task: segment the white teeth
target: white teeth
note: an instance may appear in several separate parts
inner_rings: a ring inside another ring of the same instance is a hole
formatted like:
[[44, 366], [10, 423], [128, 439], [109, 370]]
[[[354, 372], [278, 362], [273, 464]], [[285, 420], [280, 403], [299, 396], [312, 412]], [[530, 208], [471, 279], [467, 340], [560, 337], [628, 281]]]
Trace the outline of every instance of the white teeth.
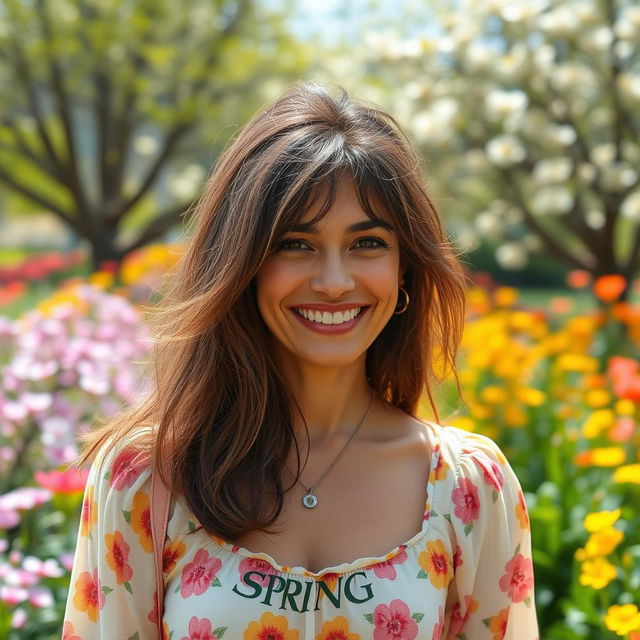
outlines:
[[316, 322], [324, 324], [340, 324], [353, 319], [361, 311], [362, 307], [358, 307], [342, 312], [331, 313], [326, 311], [324, 312], [296, 308], [295, 311], [307, 319]]

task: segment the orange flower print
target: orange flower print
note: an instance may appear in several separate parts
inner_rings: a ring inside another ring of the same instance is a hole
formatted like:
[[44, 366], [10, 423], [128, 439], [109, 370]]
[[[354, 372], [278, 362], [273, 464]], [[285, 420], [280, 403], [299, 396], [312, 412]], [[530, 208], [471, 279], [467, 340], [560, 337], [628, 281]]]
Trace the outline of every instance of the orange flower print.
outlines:
[[506, 608], [499, 611], [497, 615], [490, 618], [488, 622], [488, 630], [494, 634], [490, 640], [503, 640], [506, 634], [509, 612], [509, 608]]
[[500, 589], [505, 592], [512, 601], [517, 603], [526, 599], [533, 588], [533, 567], [531, 558], [526, 558], [518, 552], [505, 566], [506, 573], [500, 578], [499, 583]]
[[454, 513], [465, 525], [465, 532], [467, 536], [473, 527], [473, 521], [478, 519], [480, 504], [477, 487], [468, 478], [464, 478], [459, 481], [458, 485], [452, 492], [452, 501], [455, 505]]
[[251, 621], [244, 632], [243, 639], [246, 640], [299, 640], [299, 630], [288, 630], [288, 620], [283, 616], [276, 616], [270, 612], [266, 612], [261, 616], [259, 621]]
[[163, 551], [163, 573], [168, 574], [174, 569], [177, 562], [186, 552], [186, 547], [181, 541], [175, 541], [166, 546]]
[[117, 490], [121, 490], [127, 487], [131, 487], [135, 481], [146, 467], [149, 457], [142, 452], [133, 448], [129, 448], [122, 451], [116, 456], [111, 467], [109, 478], [110, 486]]
[[70, 621], [65, 621], [63, 627], [62, 636], [62, 640], [81, 640], [81, 638], [76, 634], [75, 629], [73, 625]]
[[81, 522], [80, 537], [86, 537], [91, 533], [97, 520], [97, 504], [94, 498], [94, 485], [87, 485], [85, 495], [83, 501], [81, 515]]
[[134, 496], [133, 501], [133, 508], [130, 514], [130, 525], [134, 532], [138, 535], [140, 544], [144, 551], [151, 553], [153, 552], [153, 546], [151, 534], [150, 509], [149, 495], [139, 490]]
[[105, 534], [105, 544], [108, 550], [105, 556], [107, 562], [109, 566], [116, 574], [117, 584], [127, 583], [133, 575], [133, 569], [127, 562], [130, 550], [130, 547], [125, 540], [120, 531], [116, 530], [113, 534]]
[[73, 603], [77, 610], [87, 613], [88, 618], [93, 622], [98, 622], [99, 612], [103, 607], [105, 602], [105, 596], [101, 589], [97, 568], [95, 568], [92, 575], [86, 571], [81, 574], [75, 583], [75, 593], [73, 599]]
[[421, 572], [418, 575], [419, 579], [428, 577], [433, 585], [437, 588], [441, 589], [447, 587], [453, 577], [453, 571], [451, 559], [441, 540], [436, 540], [427, 542], [427, 550], [421, 552], [419, 556], [419, 563], [426, 575]]
[[430, 475], [430, 482], [440, 481], [445, 479], [450, 468], [449, 464], [447, 463], [442, 455], [439, 455], [437, 459], [437, 463], [435, 468], [432, 471]]
[[[324, 583], [327, 589], [333, 593], [335, 593], [336, 586], [338, 582], [339, 575], [335, 573], [328, 572], [321, 575], [320, 581]], [[319, 593], [319, 600], [326, 597], [326, 593], [323, 588], [320, 588]]]
[[320, 633], [316, 636], [315, 640], [361, 640], [361, 637], [358, 633], [349, 633], [349, 624], [346, 618], [339, 616], [332, 620], [324, 622]]
[[375, 627], [373, 634], [374, 640], [414, 640], [417, 636], [419, 629], [417, 624], [411, 615], [410, 610], [406, 603], [399, 599], [393, 599], [389, 605], [381, 604], [375, 607], [373, 615], [373, 620]]
[[518, 503], [515, 507], [515, 514], [519, 521], [521, 529], [529, 529], [530, 527], [529, 518], [526, 504], [523, 493], [522, 491], [519, 491], [518, 498]]
[[[462, 632], [470, 617], [478, 608], [478, 602], [473, 599], [471, 595], [467, 595], [464, 600], [465, 600], [464, 606], [461, 607], [460, 602], [456, 602], [453, 606], [451, 615], [449, 635], [453, 638]], [[464, 614], [460, 613], [462, 608], [464, 610]]]

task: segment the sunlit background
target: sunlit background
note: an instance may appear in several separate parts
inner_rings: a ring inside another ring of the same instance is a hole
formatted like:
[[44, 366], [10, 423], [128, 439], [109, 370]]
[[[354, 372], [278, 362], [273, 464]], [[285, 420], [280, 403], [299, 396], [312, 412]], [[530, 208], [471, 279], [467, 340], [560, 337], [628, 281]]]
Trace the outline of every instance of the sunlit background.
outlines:
[[640, 640], [640, 279], [640, 3], [621, 0], [352, 1], [272, 0], [0, 0], [0, 595], [0, 639], [59, 639], [86, 476], [65, 469], [78, 453], [77, 436], [134, 399], [145, 387], [139, 369], [150, 347], [142, 308], [158, 299], [159, 278], [181, 256], [187, 217], [216, 158], [247, 119], [298, 79], [345, 87], [351, 97], [378, 105], [392, 113], [421, 151], [426, 178], [451, 238], [462, 255], [469, 282], [467, 324], [459, 362], [465, 396], [446, 378], [437, 393], [443, 422], [491, 436], [503, 449], [521, 481], [530, 517], [541, 640]]

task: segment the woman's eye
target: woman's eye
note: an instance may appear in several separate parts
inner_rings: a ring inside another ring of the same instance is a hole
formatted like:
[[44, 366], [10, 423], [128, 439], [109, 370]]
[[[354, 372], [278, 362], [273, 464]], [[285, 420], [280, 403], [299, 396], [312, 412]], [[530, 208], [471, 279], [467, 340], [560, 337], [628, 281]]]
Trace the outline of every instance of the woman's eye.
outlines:
[[304, 242], [298, 239], [288, 239], [279, 243], [276, 248], [276, 251], [285, 250], [294, 250], [304, 246]]
[[366, 238], [362, 238], [357, 241], [357, 244], [366, 243], [364, 248], [388, 248], [389, 245], [383, 240], [379, 238], [371, 237]]

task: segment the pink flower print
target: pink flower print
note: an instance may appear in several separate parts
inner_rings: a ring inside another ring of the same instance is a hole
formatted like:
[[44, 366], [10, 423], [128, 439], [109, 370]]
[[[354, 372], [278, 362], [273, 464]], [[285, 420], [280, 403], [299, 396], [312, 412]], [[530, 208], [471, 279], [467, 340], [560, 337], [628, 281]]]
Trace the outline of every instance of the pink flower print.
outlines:
[[110, 486], [120, 491], [126, 487], [131, 487], [146, 466], [148, 461], [148, 456], [143, 455], [142, 452], [132, 448], [128, 448], [120, 452], [115, 458], [111, 467], [111, 472], [109, 478]]
[[471, 595], [467, 595], [464, 599], [464, 615], [461, 615], [461, 607], [460, 602], [456, 602], [453, 606], [450, 622], [449, 634], [452, 638], [458, 635], [464, 628], [470, 617], [478, 608], [478, 602], [473, 599]]
[[189, 636], [183, 636], [180, 640], [217, 640], [217, 638], [212, 631], [211, 621], [205, 618], [199, 619], [193, 615], [189, 622]]
[[393, 565], [403, 564], [407, 559], [407, 554], [403, 549], [400, 553], [389, 559], [374, 565], [372, 567], [375, 574], [378, 578], [385, 578], [391, 580], [396, 580], [397, 574]]
[[182, 571], [180, 593], [184, 599], [192, 595], [200, 595], [206, 591], [210, 586], [218, 571], [220, 570], [222, 563], [219, 558], [212, 558], [205, 549], [199, 549], [196, 553], [191, 563], [186, 564]]
[[500, 492], [504, 483], [504, 476], [500, 465], [495, 461], [483, 454], [475, 452], [473, 456], [474, 461], [483, 471], [484, 479], [486, 483], [493, 487], [498, 492]]
[[244, 577], [247, 572], [254, 571], [264, 575], [264, 577], [255, 574], [251, 576], [251, 580], [263, 586], [268, 586], [268, 576], [272, 574], [276, 575], [280, 572], [272, 566], [267, 560], [254, 557], [248, 557], [239, 562], [238, 571], [241, 577], [241, 582], [247, 586]]
[[444, 616], [443, 607], [439, 605], [438, 612], [438, 622], [434, 626], [432, 634], [432, 640], [442, 640], [443, 636], [444, 628]]
[[533, 587], [533, 567], [531, 558], [526, 558], [518, 552], [505, 566], [506, 573], [500, 578], [499, 583], [500, 589], [507, 594], [510, 599], [516, 603], [523, 601], [529, 594]]
[[457, 543], [454, 551], [452, 559], [453, 565], [454, 570], [463, 564], [463, 553], [461, 548]]
[[418, 625], [412, 617], [409, 609], [405, 602], [396, 598], [388, 606], [383, 604], [378, 605], [374, 610], [373, 617], [375, 628], [373, 635], [374, 640], [414, 640], [418, 633]]
[[477, 488], [469, 479], [464, 478], [459, 481], [458, 487], [452, 491], [452, 502], [456, 505], [454, 513], [465, 525], [472, 523], [472, 521], [477, 519], [480, 505]]

